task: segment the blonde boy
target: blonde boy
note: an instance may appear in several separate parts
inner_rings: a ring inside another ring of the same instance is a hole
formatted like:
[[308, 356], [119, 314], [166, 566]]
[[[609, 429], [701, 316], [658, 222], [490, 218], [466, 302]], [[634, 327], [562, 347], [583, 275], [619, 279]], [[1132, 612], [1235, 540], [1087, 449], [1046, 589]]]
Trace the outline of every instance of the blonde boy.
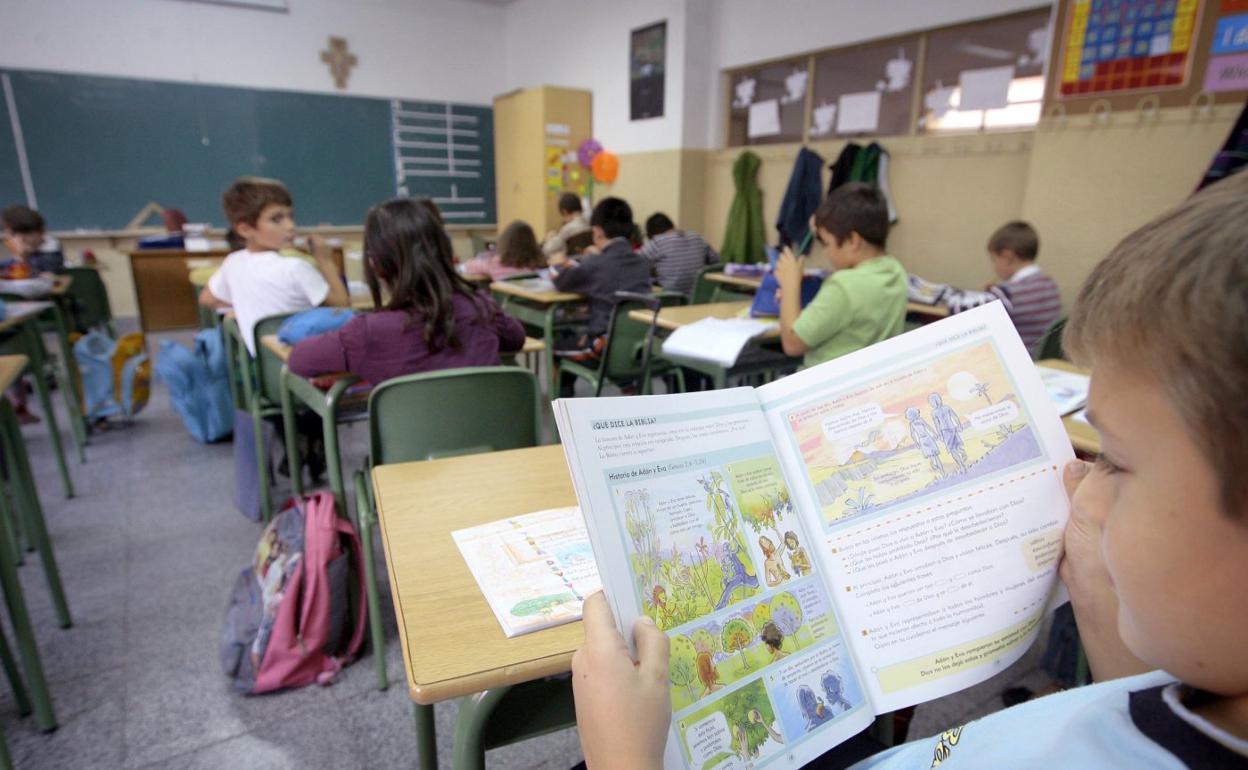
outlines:
[[256, 355], [253, 329], [259, 320], [270, 315], [293, 312], [322, 305], [346, 308], [350, 303], [348, 292], [337, 272], [330, 249], [318, 239], [310, 239], [316, 267], [297, 257], [283, 257], [278, 251], [291, 245], [295, 228], [290, 194], [280, 181], [256, 177], [241, 177], [223, 194], [223, 206], [227, 220], [236, 234], [244, 240], [245, 247], [229, 255], [201, 293], [199, 303], [210, 308], [232, 308], [249, 352]]
[[[1102, 451], [1095, 465], [1073, 461], [1064, 474], [1073, 501], [1060, 574], [1067, 585], [1096, 684], [1038, 699], [864, 760], [862, 768], [1120, 768], [1242, 767], [1248, 764], [1248, 593], [1248, 401], [1243, 394], [1248, 368], [1248, 172], [1220, 181], [1126, 238], [1093, 271], [1083, 287], [1067, 327], [1064, 348], [1093, 369], [1088, 415], [1100, 434]], [[659, 768], [669, 721], [666, 635], [643, 620], [634, 628], [639, 661], [633, 662], [600, 594], [585, 603], [586, 644], [572, 660], [580, 737], [590, 769]]]

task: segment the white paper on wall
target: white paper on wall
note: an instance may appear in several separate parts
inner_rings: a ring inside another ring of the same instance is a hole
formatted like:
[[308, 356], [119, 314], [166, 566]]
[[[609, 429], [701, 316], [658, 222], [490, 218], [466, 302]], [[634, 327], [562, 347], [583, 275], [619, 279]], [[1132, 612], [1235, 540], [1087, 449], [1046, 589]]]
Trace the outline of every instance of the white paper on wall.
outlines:
[[837, 120], [837, 132], [841, 134], [878, 131], [881, 96], [879, 91], [864, 92], [844, 94], [838, 99]]
[[781, 133], [780, 113], [778, 100], [773, 99], [751, 104], [749, 110], [747, 129], [747, 135], [750, 139], [777, 135]]
[[968, 70], [961, 71], [959, 83], [961, 94], [958, 110], [979, 110], [1005, 108], [1008, 104], [1008, 93], [1010, 84], [1014, 77], [1016, 68], [1012, 65]]

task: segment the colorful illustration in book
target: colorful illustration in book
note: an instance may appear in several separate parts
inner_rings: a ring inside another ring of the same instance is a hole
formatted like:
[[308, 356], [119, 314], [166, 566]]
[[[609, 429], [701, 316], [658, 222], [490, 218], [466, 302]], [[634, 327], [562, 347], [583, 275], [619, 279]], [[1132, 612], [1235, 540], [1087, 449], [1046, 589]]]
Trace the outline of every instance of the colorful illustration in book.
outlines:
[[706, 616], [757, 594], [761, 589], [757, 555], [751, 551], [743, 529], [737, 504], [725, 480], [725, 469], [714, 467], [691, 473], [683, 473], [655, 479], [641, 486], [622, 485], [613, 490], [626, 537], [635, 588], [644, 611], [662, 630], [671, 629]]
[[809, 559], [805, 550], [800, 544], [796, 533], [792, 531], [787, 531], [784, 536], [784, 542], [789, 554], [790, 564], [795, 574], [799, 577], [810, 574], [812, 570]]
[[856, 385], [850, 392], [800, 406], [785, 414], [826, 521], [830, 524], [892, 509], [898, 504], [952, 489], [969, 481], [994, 474], [1042, 456], [1042, 450], [1028, 416], [992, 343], [984, 342], [881, 375], [876, 381]]
[[766, 689], [760, 680], [756, 680], [676, 722], [686, 754], [692, 767], [702, 770], [724, 766], [753, 766], [784, 748], [786, 740], [783, 733], [776, 727], [776, 714]]
[[755, 459], [727, 464], [725, 468], [744, 523], [758, 536], [756, 540], [764, 561], [764, 579], [767, 587], [775, 587], [792, 578], [783, 563], [786, 555], [792, 560], [795, 546], [800, 552], [797, 563], [793, 565], [793, 574], [800, 576], [810, 573], [810, 564], [791, 529], [794, 511], [790, 493], [775, 457], [770, 455]]
[[673, 710], [679, 711], [722, 688], [753, 675], [825, 638], [836, 629], [822, 584], [810, 581], [764, 600], [744, 604], [682, 633], [670, 634], [671, 642], [669, 664]]
[[775, 544], [766, 536], [761, 536], [757, 542], [764, 555], [764, 565], [765, 581], [769, 587], [774, 587], [789, 579], [791, 575], [785, 571], [781, 559], [781, 555], [777, 552]]
[[765, 679], [785, 733], [791, 736], [803, 735], [851, 711], [864, 702], [859, 685], [852, 672], [843, 645], [838, 641], [830, 645], [819, 648], [812, 654], [797, 659], [789, 658], [781, 666], [770, 668]]

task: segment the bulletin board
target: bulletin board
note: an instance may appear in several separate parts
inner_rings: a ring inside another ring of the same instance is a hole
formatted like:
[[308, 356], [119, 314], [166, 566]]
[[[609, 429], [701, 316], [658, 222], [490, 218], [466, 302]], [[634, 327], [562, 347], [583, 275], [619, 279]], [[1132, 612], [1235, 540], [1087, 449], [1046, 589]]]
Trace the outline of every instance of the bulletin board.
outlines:
[[[914, 81], [917, 76], [920, 41], [919, 35], [915, 34], [853, 47], [833, 50], [815, 55], [812, 111], [809, 135], [812, 140], [842, 137], [906, 135], [911, 131]], [[869, 105], [873, 99], [875, 103], [875, 120], [854, 120], [846, 114], [846, 107], [865, 102]]]
[[1045, 99], [1046, 112], [1058, 104], [1068, 114], [1087, 113], [1095, 108], [1116, 111], [1137, 109], [1144, 103], [1157, 108], [1184, 106], [1200, 103], [1242, 103], [1248, 86], [1248, 0], [1060, 0]]
[[730, 73], [729, 92], [728, 146], [748, 146], [802, 141], [810, 76], [810, 56], [801, 57], [760, 65]]

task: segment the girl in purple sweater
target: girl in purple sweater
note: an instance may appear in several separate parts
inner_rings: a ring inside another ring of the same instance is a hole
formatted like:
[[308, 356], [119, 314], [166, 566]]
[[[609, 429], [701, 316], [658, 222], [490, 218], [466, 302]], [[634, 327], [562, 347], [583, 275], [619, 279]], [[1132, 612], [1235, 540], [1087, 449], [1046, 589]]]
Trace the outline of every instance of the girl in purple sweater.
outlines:
[[[338, 330], [302, 340], [293, 347], [288, 363], [291, 371], [306, 378], [334, 372], [349, 372], [374, 385], [401, 375], [460, 367], [500, 365], [500, 353], [516, 352], [522, 348], [526, 335], [520, 323], [506, 315], [485, 291], [479, 291], [456, 273], [451, 244], [436, 206], [430, 200], [399, 198], [374, 206], [366, 216], [364, 254], [365, 276], [373, 297], [375, 311], [358, 314]], [[388, 300], [383, 306], [383, 290]]]

